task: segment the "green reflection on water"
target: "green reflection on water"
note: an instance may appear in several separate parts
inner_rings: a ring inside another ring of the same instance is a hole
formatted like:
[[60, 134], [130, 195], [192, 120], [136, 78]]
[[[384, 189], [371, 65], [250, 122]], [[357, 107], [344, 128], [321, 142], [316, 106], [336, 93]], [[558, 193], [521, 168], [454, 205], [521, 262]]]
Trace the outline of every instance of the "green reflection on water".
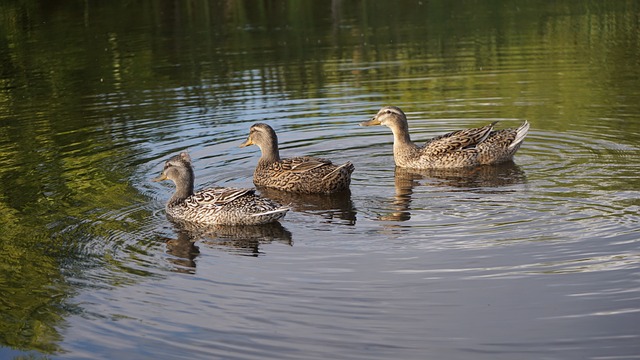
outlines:
[[[107, 238], [103, 234], [125, 229], [128, 223], [100, 220], [99, 215], [111, 209], [122, 208], [143, 198], [126, 182], [133, 169], [116, 165], [114, 161], [131, 155], [133, 148], [115, 146], [113, 139], [119, 137], [104, 122], [85, 116], [82, 101], [90, 91], [85, 86], [84, 76], [97, 70], [85, 67], [81, 47], [60, 37], [51, 43], [52, 29], [34, 27], [39, 23], [38, 18], [57, 11], [71, 17], [64, 9], [40, 9], [36, 2], [19, 2], [0, 6], [5, 21], [0, 25], [0, 52], [2, 60], [2, 88], [0, 92], [0, 249], [0, 344], [14, 348], [49, 353], [58, 352], [64, 318], [73, 307], [68, 300], [75, 293], [65, 276], [108, 261], [88, 258], [105, 254], [91, 254], [85, 250], [89, 242]], [[64, 21], [55, 32], [72, 30], [74, 24]], [[77, 226], [91, 229], [94, 233], [81, 235], [79, 231], [68, 231]]]
[[[529, 118], [539, 130], [569, 132], [568, 123], [592, 126], [593, 119], [617, 118], [610, 124], [628, 144], [640, 143], [640, 121], [623, 121], [640, 113], [639, 76], [640, 42], [637, 18], [640, 10], [639, 1], [587, 2], [489, 1], [483, 2], [417, 1], [273, 1], [169, 2], [13, 1], [0, 4], [0, 175], [0, 344], [19, 349], [32, 349], [47, 353], [59, 351], [60, 332], [74, 289], [65, 283], [65, 271], [75, 272], [78, 267], [104, 264], [144, 276], [148, 273], [124, 266], [108, 254], [86, 251], [87, 242], [107, 239], [115, 231], [131, 232], [149, 214], [137, 212], [130, 223], [102, 220], [101, 215], [146, 200], [128, 182], [136, 167], [122, 165], [121, 159], [135, 158], [140, 149], [127, 141], [126, 121], [144, 118], [150, 113], [172, 113], [181, 103], [171, 96], [195, 99], [191, 91], [202, 91], [202, 107], [209, 107], [218, 93], [242, 92], [241, 77], [255, 77], [263, 96], [282, 92], [293, 98], [326, 97], [328, 87], [348, 84], [373, 101], [426, 104], [431, 115], [444, 118], [457, 116], [443, 99], [496, 98], [496, 105], [480, 115], [484, 117]], [[155, 97], [148, 90], [184, 89], [170, 95]], [[522, 106], [526, 101], [539, 101], [540, 105]], [[611, 103], [602, 104], [605, 93]], [[64, 232], [77, 225], [78, 231]]]
[[[73, 288], [65, 283], [64, 271], [75, 272], [89, 266], [99, 266], [102, 260], [89, 258], [102, 255], [88, 253], [85, 249], [90, 241], [108, 240], [108, 234], [118, 231], [130, 230], [131, 221], [107, 221], [99, 218], [108, 209], [122, 208], [141, 198], [125, 181], [127, 174], [115, 172], [106, 164], [101, 164], [105, 155], [118, 156], [118, 152], [108, 151], [91, 155], [62, 158], [60, 147], [39, 146], [36, 139], [33, 150], [23, 149], [22, 155], [27, 155], [28, 159], [21, 158], [20, 152], [0, 151], [1, 157], [18, 159], [16, 166], [1, 169], [2, 193], [0, 199], [0, 274], [1, 311], [0, 338], [3, 344], [20, 349], [34, 349], [45, 352], [58, 350], [55, 344], [61, 339], [56, 329], [68, 308], [67, 299], [73, 295]], [[84, 235], [79, 230], [69, 231], [75, 226], [93, 231]], [[26, 142], [19, 147], [29, 147]]]

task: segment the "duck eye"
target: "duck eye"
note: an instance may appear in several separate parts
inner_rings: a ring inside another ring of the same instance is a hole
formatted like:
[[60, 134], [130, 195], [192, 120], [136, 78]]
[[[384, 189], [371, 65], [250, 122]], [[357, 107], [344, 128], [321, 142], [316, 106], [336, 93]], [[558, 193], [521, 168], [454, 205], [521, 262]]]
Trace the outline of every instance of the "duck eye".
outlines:
[[390, 110], [386, 110], [387, 115], [388, 114], [391, 114], [393, 112]]

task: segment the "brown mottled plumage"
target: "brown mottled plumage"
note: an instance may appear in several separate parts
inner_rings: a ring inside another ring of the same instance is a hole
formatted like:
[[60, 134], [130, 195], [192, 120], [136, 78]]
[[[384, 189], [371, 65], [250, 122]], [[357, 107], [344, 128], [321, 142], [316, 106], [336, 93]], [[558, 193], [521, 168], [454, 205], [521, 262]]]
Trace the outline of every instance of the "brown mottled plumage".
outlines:
[[351, 179], [351, 174], [354, 170], [354, 166], [349, 162], [339, 166], [334, 165], [330, 160], [306, 156], [281, 159], [279, 153], [277, 136], [275, 132], [268, 124], [257, 123], [250, 127], [249, 137], [240, 147], [256, 145], [261, 149], [262, 155], [255, 169], [253, 179], [255, 185], [292, 192], [308, 194], [319, 193], [333, 193], [348, 190]]
[[166, 205], [166, 212], [168, 216], [176, 220], [208, 225], [256, 225], [274, 222], [284, 217], [289, 208], [283, 207], [271, 200], [256, 195], [254, 189], [244, 189], [217, 187], [204, 189], [194, 193], [194, 174], [191, 164], [191, 160], [188, 154], [184, 152], [171, 158], [166, 162], [162, 174], [153, 181], [172, 180], [176, 186], [176, 191]]
[[394, 159], [397, 166], [407, 168], [422, 169], [457, 168], [497, 164], [511, 160], [529, 131], [529, 124], [526, 120], [518, 129], [493, 130], [493, 127], [497, 122], [478, 128], [460, 130], [436, 137], [428, 141], [422, 148], [411, 142], [406, 116], [399, 107], [385, 106], [371, 120], [361, 123], [362, 126], [384, 125], [390, 128], [394, 135]]

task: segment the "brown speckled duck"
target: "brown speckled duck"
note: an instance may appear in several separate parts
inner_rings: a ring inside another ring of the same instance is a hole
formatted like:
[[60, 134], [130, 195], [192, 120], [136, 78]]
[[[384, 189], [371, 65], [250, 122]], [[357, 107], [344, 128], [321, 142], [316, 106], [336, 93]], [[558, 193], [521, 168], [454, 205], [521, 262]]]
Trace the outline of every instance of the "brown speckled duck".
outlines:
[[491, 165], [510, 161], [522, 143], [529, 130], [529, 124], [526, 120], [518, 129], [492, 130], [497, 121], [480, 128], [465, 129], [438, 136], [430, 140], [422, 147], [413, 143], [410, 138], [406, 116], [400, 108], [393, 106], [386, 106], [379, 110], [377, 114], [370, 120], [359, 124], [363, 126], [384, 125], [392, 130], [394, 137], [393, 153], [396, 166], [405, 168], [422, 169], [438, 169], [471, 167], [481, 165]]
[[254, 171], [253, 179], [255, 186], [272, 188], [284, 191], [307, 194], [322, 193], [334, 193], [348, 190], [354, 168], [351, 162], [340, 165], [334, 165], [330, 160], [306, 156], [281, 159], [279, 153], [277, 134], [269, 125], [262, 123], [257, 123], [251, 126], [248, 138], [240, 147], [256, 145], [261, 149], [262, 155]]
[[204, 189], [194, 193], [194, 174], [189, 154], [183, 152], [170, 158], [165, 164], [162, 174], [153, 180], [157, 181], [170, 180], [174, 182], [177, 189], [166, 205], [166, 214], [175, 220], [205, 225], [259, 225], [274, 222], [284, 217], [289, 209], [269, 199], [263, 198], [255, 194], [255, 190], [251, 189], [216, 187]]

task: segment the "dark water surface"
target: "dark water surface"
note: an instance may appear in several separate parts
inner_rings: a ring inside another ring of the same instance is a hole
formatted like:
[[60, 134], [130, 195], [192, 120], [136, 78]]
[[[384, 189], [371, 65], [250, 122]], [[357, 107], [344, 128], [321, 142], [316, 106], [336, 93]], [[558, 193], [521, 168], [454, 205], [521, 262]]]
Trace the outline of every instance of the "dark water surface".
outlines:
[[[13, 1], [0, 6], [0, 359], [265, 359], [640, 359], [640, 2], [634, 1], [392, 1], [268, 1], [175, 2]], [[169, 156], [187, 149], [194, 160], [197, 187], [215, 184], [248, 187], [259, 153], [257, 147], [239, 148], [253, 122], [269, 122], [279, 134], [283, 156], [312, 154], [355, 164], [350, 197], [298, 197], [280, 193], [264, 194], [294, 206], [283, 222], [276, 226], [198, 231], [178, 229], [165, 218], [163, 207], [173, 186], [151, 182]], [[412, 172], [394, 169], [390, 130], [357, 126], [384, 105], [398, 105], [407, 112], [413, 139], [420, 142], [444, 132], [500, 121], [499, 127], [515, 127], [526, 118], [532, 129], [513, 164], [462, 171]]]

